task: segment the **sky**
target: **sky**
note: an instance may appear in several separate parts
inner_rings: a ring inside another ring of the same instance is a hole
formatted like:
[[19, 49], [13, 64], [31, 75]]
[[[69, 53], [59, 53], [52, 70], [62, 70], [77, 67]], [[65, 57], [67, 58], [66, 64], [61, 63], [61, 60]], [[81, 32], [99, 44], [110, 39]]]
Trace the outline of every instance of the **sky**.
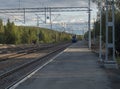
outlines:
[[[8, 0], [10, 1], [6, 0], [0, 0], [0, 8], [15, 8], [19, 7], [19, 5], [22, 7], [38, 7], [53, 6], [62, 6], [60, 7], [65, 6], [87, 6], [88, 4], [87, 5], [88, 1], [89, 0]], [[92, 6], [93, 7], [94, 7], [93, 3]]]
[[[48, 7], [87, 7], [88, 5], [88, 0], [0, 0], [0, 9], [21, 8], [31, 8]], [[54, 30], [55, 29], [59, 28], [57, 29], [62, 29], [63, 27], [67, 29], [71, 28], [71, 29], [75, 31], [73, 32], [78, 32], [74, 30], [76, 29], [79, 29], [80, 30], [80, 27], [82, 29], [87, 25], [85, 24], [82, 26], [78, 24], [86, 23], [88, 20], [88, 13], [86, 12], [68, 12], [70, 13], [66, 12], [62, 13], [63, 12], [59, 13], [57, 12], [55, 13], [51, 13], [53, 14], [52, 16], [52, 20], [53, 22], [51, 23], [60, 23], [56, 25], [53, 25]], [[2, 20], [3, 18], [4, 24], [6, 22], [8, 18], [15, 22], [16, 24], [21, 25], [30, 25], [37, 26], [37, 19], [35, 14], [45, 14], [43, 13], [34, 13], [30, 14], [26, 13], [26, 20], [25, 22], [27, 23], [23, 23], [23, 17], [24, 19], [23, 15], [24, 15], [23, 13], [19, 14], [8, 14], [4, 13], [3, 15], [1, 12], [0, 17]], [[97, 12], [97, 8], [95, 4], [91, 2], [91, 7], [92, 11], [91, 16], [91, 22], [93, 22], [96, 17]], [[41, 23], [44, 21], [44, 16], [42, 15], [40, 15], [39, 21], [41, 24], [38, 25], [41, 26], [49, 28], [50, 27], [49, 24], [47, 24]], [[65, 26], [61, 25], [62, 23], [66, 24]], [[73, 24], [73, 26], [70, 24], [70, 25], [67, 23], [71, 23]], [[79, 33], [83, 32], [83, 31], [79, 31]], [[48, 22], [49, 23], [49, 19]], [[77, 26], [76, 24], [77, 22]]]

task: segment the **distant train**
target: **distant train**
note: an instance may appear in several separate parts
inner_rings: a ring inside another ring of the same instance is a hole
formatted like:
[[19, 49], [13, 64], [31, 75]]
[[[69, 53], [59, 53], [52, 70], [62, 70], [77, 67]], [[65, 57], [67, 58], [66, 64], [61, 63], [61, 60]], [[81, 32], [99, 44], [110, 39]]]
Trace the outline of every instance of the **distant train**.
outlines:
[[72, 37], [72, 43], [76, 43], [77, 41], [77, 37], [78, 36], [74, 35]]

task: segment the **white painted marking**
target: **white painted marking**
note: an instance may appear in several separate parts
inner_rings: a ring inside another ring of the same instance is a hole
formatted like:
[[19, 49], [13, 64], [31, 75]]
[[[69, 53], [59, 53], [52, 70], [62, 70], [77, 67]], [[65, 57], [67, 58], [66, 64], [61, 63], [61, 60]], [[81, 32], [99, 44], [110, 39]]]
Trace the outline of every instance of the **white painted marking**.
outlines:
[[38, 70], [40, 70], [45, 66], [51, 62], [56, 58], [61, 55], [64, 51], [61, 52], [55, 56], [47, 62], [40, 67], [30, 74], [17, 83], [8, 89], [15, 89], [15, 88], [19, 86], [17, 85], [19, 85], [25, 81], [29, 78], [33, 76]]
[[64, 51], [63, 49], [63, 52], [67, 52], [68, 50], [68, 49], [67, 47]]

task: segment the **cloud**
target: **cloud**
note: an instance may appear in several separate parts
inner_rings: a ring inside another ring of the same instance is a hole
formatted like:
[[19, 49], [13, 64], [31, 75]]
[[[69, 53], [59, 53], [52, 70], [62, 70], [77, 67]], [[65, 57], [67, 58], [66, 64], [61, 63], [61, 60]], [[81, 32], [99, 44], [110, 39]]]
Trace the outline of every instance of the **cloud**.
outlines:
[[71, 6], [69, 7], [76, 6], [88, 6], [88, 0], [9, 0], [9, 2], [6, 0], [0, 0], [0, 8], [14, 8], [19, 7], [19, 3], [21, 7], [42, 7], [49, 6], [47, 7], [52, 6]]
[[[88, 6], [88, 0], [8, 0], [10, 1], [4, 0], [0, 0], [0, 8], [4, 9], [7, 8], [19, 8], [19, 4], [21, 8], [33, 8], [38, 7], [36, 8], [41, 7], [48, 7], [46, 6], [51, 7], [83, 7]], [[88, 18], [87, 16], [89, 15], [87, 15], [82, 12], [82, 17], [81, 15], [80, 17], [81, 13], [79, 14], [78, 12], [79, 16], [75, 16], [75, 13], [72, 12], [72, 14], [70, 13], [65, 13], [68, 15], [64, 16], [61, 16], [54, 21], [54, 23], [59, 23], [64, 22], [68, 23], [83, 22], [84, 22], [89, 19]], [[30, 15], [26, 14], [26, 20], [28, 20], [36, 24], [36, 22], [35, 22], [37, 18], [36, 19], [35, 13], [31, 14], [33, 15], [29, 14]], [[21, 19], [23, 20], [24, 18], [23, 16], [19, 17], [21, 16], [14, 16], [14, 15], [13, 13], [13, 17], [10, 17], [14, 19], [18, 19], [22, 20]], [[96, 8], [96, 5], [92, 3], [90, 4], [92, 4], [91, 7], [94, 11], [95, 9], [93, 8]], [[96, 16], [96, 12], [95, 12], [91, 15], [94, 17]], [[9, 13], [7, 16], [5, 15], [8, 19], [9, 15], [8, 17]], [[43, 17], [40, 17], [44, 19], [44, 15]], [[21, 14], [24, 15], [24, 13]], [[66, 14], [64, 13], [63, 13], [64, 15]], [[58, 12], [57, 14], [59, 14]], [[72, 15], [74, 16], [71, 16]]]

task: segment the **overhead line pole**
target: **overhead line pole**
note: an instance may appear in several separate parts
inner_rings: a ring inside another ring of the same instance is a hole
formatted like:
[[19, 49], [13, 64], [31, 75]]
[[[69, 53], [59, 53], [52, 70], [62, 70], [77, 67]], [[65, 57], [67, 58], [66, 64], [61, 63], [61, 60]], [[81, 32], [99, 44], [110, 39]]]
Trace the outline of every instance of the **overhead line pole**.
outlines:
[[20, 7], [20, 0], [19, 1], [19, 9]]
[[[24, 14], [23, 21], [24, 19], [24, 24], [25, 22], [26, 13], [31, 13], [40, 12], [44, 12], [45, 14], [44, 13], [45, 17], [45, 24], [47, 21], [47, 17], [46, 19], [48, 12], [49, 8], [50, 9], [50, 13], [55, 12], [75, 12], [84, 11], [88, 11], [89, 13], [89, 30], [90, 28], [90, 13], [92, 10], [90, 8], [90, 0], [89, 3], [89, 7], [52, 7], [38, 8], [20, 8], [6, 9], [0, 9], [0, 13], [9, 13], [7, 14], [12, 13], [23, 13]], [[52, 24], [51, 27], [52, 29]]]
[[90, 0], [88, 0], [88, 24], [89, 36], [89, 45], [88, 46], [90, 50], [91, 48], [91, 24], [90, 26], [91, 20], [90, 22], [91, 18], [91, 14], [90, 5]]
[[46, 18], [47, 17], [46, 12], [46, 7], [45, 10], [45, 23], [47, 23]]
[[24, 9], [24, 25], [25, 23], [25, 7]]
[[52, 15], [51, 9], [52, 8], [49, 8], [50, 12], [50, 29], [52, 29], [52, 16], [51, 13]]
[[[114, 0], [106, 0], [106, 57], [104, 63], [105, 67], [108, 68], [118, 68], [118, 66], [115, 59], [115, 13], [114, 15], [115, 11]], [[109, 16], [109, 9], [111, 9], [112, 17], [112, 18], [110, 21]], [[111, 34], [109, 34], [109, 33], [110, 29], [112, 33], [112, 38], [110, 42], [109, 40], [109, 36], [110, 38]], [[109, 56], [109, 54], [111, 51], [109, 50], [112, 50], [111, 56]], [[111, 26], [111, 30], [110, 28]]]
[[100, 2], [100, 31], [99, 38], [100, 36], [99, 40], [100, 38], [99, 47], [99, 56], [101, 63], [103, 61], [102, 58], [102, 0]]

